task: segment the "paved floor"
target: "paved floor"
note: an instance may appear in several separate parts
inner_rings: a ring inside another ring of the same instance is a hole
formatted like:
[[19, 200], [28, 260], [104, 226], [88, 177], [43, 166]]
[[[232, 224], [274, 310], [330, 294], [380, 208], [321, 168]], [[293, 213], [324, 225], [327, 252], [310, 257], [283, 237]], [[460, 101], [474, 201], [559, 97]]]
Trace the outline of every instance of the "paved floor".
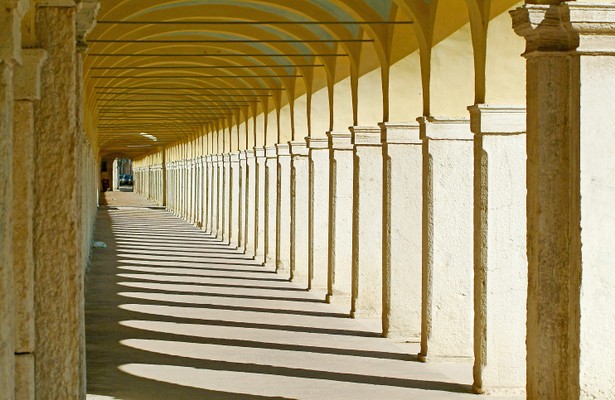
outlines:
[[152, 205], [134, 193], [106, 193], [107, 205], [99, 210], [95, 239], [107, 243], [107, 248], [95, 249], [87, 276], [86, 293], [88, 399], [156, 400], [161, 399], [444, 399], [481, 398], [469, 393], [472, 365], [416, 362], [417, 344], [399, 344], [379, 337], [374, 322], [349, 319], [344, 309], [324, 303], [320, 296], [307, 292], [164, 210], [147, 207]]

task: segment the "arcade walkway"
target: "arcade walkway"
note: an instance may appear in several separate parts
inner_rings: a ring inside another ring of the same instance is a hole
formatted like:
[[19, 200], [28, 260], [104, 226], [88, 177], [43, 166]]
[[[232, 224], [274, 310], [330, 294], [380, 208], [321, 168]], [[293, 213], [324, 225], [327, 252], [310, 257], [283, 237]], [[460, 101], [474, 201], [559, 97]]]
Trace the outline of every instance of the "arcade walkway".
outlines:
[[87, 367], [88, 399], [154, 400], [161, 399], [259, 399], [264, 398], [309, 399], [457, 399], [477, 397], [468, 393], [472, 382], [471, 367], [465, 364], [421, 363], [416, 361], [417, 344], [400, 344], [378, 337], [379, 326], [351, 319], [333, 305], [326, 304], [314, 294], [301, 289], [175, 216], [150, 204], [135, 193], [106, 193], [108, 206], [99, 209], [95, 239], [106, 243], [108, 247], [94, 250], [86, 284]]

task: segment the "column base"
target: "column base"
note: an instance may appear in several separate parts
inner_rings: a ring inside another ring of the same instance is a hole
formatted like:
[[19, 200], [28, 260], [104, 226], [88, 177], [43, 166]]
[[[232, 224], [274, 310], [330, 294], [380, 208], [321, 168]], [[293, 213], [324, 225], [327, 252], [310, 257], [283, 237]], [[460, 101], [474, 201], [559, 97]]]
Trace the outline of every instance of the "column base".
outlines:
[[394, 341], [408, 343], [420, 343], [420, 335], [408, 333], [407, 331], [403, 331], [393, 330], [394, 331], [383, 332], [382, 337], [394, 340]]
[[472, 385], [471, 391], [475, 394], [489, 395], [500, 396], [519, 395], [523, 395], [527, 393], [524, 387], [489, 387], [485, 388]]
[[473, 357], [465, 356], [459, 356], [433, 355], [426, 355], [422, 353], [417, 353], [417, 360], [424, 363], [433, 362], [438, 362], [461, 363], [470, 363], [473, 361]]

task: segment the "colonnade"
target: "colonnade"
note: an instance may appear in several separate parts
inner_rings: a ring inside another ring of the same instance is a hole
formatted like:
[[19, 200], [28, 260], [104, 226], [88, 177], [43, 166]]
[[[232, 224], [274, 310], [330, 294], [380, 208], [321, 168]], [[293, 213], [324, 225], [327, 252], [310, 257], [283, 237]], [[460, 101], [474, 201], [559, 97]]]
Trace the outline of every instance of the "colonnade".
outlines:
[[[420, 360], [474, 360], [474, 391], [481, 393], [525, 391], [529, 398], [607, 398], [615, 396], [613, 359], [607, 337], [615, 332], [613, 309], [613, 270], [606, 267], [611, 250], [613, 213], [606, 209], [606, 198], [613, 199], [612, 185], [607, 184], [613, 170], [613, 131], [611, 105], [600, 100], [611, 96], [613, 66], [611, 40], [615, 31], [615, 7], [573, 2], [556, 5], [526, 5], [512, 11], [516, 31], [527, 39], [527, 102], [515, 105], [480, 102], [468, 104], [466, 116], [447, 118], [420, 115], [415, 122], [390, 122], [368, 125], [355, 124], [345, 131], [332, 122], [326, 136], [298, 124], [291, 126], [279, 121], [285, 109], [267, 110], [242, 109], [223, 120], [206, 126], [190, 139], [168, 147], [154, 156], [166, 162], [154, 165], [146, 159], [135, 161], [136, 177], [148, 176], [149, 184], [136, 184], [140, 193], [153, 198], [178, 215], [333, 302], [342, 302], [354, 318], [380, 318], [384, 337], [421, 342]], [[333, 97], [345, 89], [343, 80], [328, 89], [332, 119], [348, 120], [336, 114], [350, 96]], [[306, 111], [312, 127], [318, 125], [313, 109], [327, 106], [313, 104]], [[166, 187], [165, 195], [152, 191], [151, 179], [163, 180], [153, 187]], [[272, 123], [279, 140], [266, 142]], [[152, 176], [151, 167], [166, 172]], [[365, 75], [357, 83], [368, 87]], [[311, 102], [324, 98], [314, 93]]]

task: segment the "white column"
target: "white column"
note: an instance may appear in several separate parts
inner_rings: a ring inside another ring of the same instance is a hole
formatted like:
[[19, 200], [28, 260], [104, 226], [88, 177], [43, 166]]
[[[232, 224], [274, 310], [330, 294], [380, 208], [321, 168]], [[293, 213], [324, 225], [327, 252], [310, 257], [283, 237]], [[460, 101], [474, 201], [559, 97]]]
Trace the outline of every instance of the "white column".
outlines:
[[231, 157], [229, 153], [227, 153], [222, 156], [223, 184], [223, 202], [221, 207], [222, 221], [222, 234], [221, 238], [224, 243], [230, 243], [230, 227], [231, 201]]
[[210, 232], [213, 237], [218, 237], [219, 233], [219, 219], [218, 215], [219, 203], [219, 196], [220, 192], [219, 189], [220, 185], [219, 180], [219, 170], [218, 155], [212, 155], [211, 158], [211, 191], [210, 189], [211, 202], [210, 206], [211, 206], [210, 216], [211, 220], [211, 227]]
[[305, 141], [290, 141], [291, 165], [291, 273], [291, 280], [307, 288], [309, 284], [309, 267], [308, 263], [309, 251], [308, 245], [309, 235], [309, 167], [308, 150]]
[[254, 149], [256, 162], [255, 170], [255, 199], [255, 227], [254, 231], [255, 253], [255, 259], [258, 262], [264, 263], [265, 251], [265, 209], [266, 205], [265, 200], [265, 184], [266, 168], [265, 147], [255, 147]]
[[256, 162], [255, 153], [252, 149], [246, 152], [246, 167], [247, 165], [245, 186], [246, 188], [246, 212], [245, 235], [245, 240], [246, 254], [255, 257], [256, 220], [257, 216], [256, 207]]
[[218, 231], [217, 232], [217, 238], [224, 242], [225, 239], [225, 229], [226, 219], [227, 219], [225, 214], [226, 210], [226, 203], [225, 205], [226, 197], [226, 174], [224, 154], [217, 154], [217, 177], [218, 181], [217, 204], [217, 211], [216, 209]]
[[241, 150], [238, 154], [239, 159], [238, 163], [239, 167], [238, 186], [239, 186], [238, 207], [238, 246], [239, 250], [245, 253], [246, 249], [246, 236], [247, 210], [247, 206], [246, 202], [247, 198], [247, 188], [246, 184], [247, 180], [247, 151]]
[[277, 177], [277, 151], [275, 146], [265, 147], [265, 155], [266, 159], [265, 164], [265, 263], [269, 266], [276, 268], [277, 242], [276, 238], [277, 214], [277, 190], [278, 186]]
[[278, 164], [278, 179], [277, 202], [278, 209], [277, 212], [277, 234], [276, 238], [277, 244], [277, 264], [276, 269], [279, 274], [290, 277], [291, 227], [291, 164], [290, 149], [288, 144], [277, 144]]
[[611, 2], [570, 1], [547, 5], [528, 4], [512, 12], [515, 31], [526, 38], [527, 78], [527, 210], [528, 284], [527, 319], [527, 399], [615, 399], [615, 269], [615, 184], [615, 103], [612, 98], [615, 90], [615, 5]]
[[327, 138], [308, 138], [307, 142], [309, 149], [310, 170], [309, 189], [310, 198], [309, 205], [309, 215], [310, 219], [309, 228], [309, 252], [310, 289], [326, 293], [328, 281], [328, 254], [329, 240], [328, 236], [329, 214], [329, 151]]
[[352, 235], [354, 163], [353, 156], [353, 148], [350, 132], [329, 132], [329, 137], [331, 158], [330, 173], [329, 214], [329, 227], [328, 235], [329, 239], [328, 262], [328, 284], [327, 301], [346, 305], [350, 311], [350, 304], [352, 285]]
[[423, 152], [422, 142], [418, 124], [386, 123], [381, 124], [382, 133], [384, 178], [383, 241], [383, 336], [419, 342], [421, 333], [422, 297], [422, 262]]
[[471, 117], [471, 126], [474, 137], [474, 311], [474, 381], [473, 390], [478, 393], [523, 392], [525, 388], [525, 341], [527, 285], [526, 226], [526, 115], [524, 107], [501, 107], [479, 104], [469, 108]]
[[352, 244], [353, 248], [352, 279], [352, 300], [351, 317], [356, 318], [381, 318], [382, 312], [382, 200], [383, 175], [381, 139], [381, 131], [379, 127], [363, 126], [350, 127], [354, 149], [353, 212], [353, 222], [352, 226], [353, 236]]
[[423, 316], [420, 359], [471, 359], [473, 351], [473, 145], [469, 122], [465, 119], [450, 120], [421, 117], [419, 121], [424, 142], [423, 177], [424, 181], [423, 236]]
[[239, 153], [230, 153], [230, 174], [229, 178], [230, 196], [229, 237], [229, 241], [232, 247], [239, 247], [239, 239], [241, 230], [240, 225], [240, 213], [241, 209], [240, 204], [241, 199], [240, 198], [241, 191], [240, 186], [240, 176]]
[[205, 160], [206, 162], [206, 188], [205, 211], [205, 231], [211, 235], [213, 231], [213, 221], [212, 217], [213, 205], [213, 168], [212, 155], [207, 155]]

